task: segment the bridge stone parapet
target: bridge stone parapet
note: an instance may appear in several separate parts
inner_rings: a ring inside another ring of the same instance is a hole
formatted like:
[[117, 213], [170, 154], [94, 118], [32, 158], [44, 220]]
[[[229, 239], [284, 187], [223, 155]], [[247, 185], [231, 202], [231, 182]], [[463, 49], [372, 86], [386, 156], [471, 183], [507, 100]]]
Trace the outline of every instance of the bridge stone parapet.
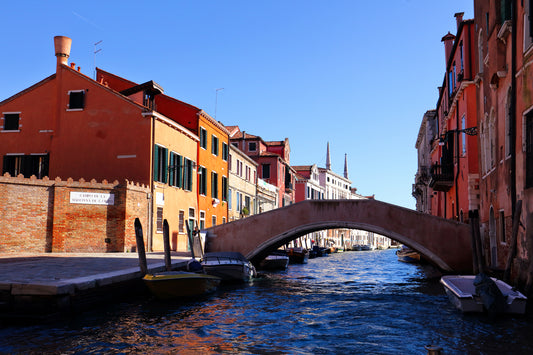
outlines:
[[207, 230], [206, 251], [233, 251], [240, 252], [255, 263], [261, 260], [272, 251], [303, 235], [320, 230], [334, 228], [347, 228], [365, 230], [386, 236], [410, 247], [422, 254], [428, 260], [442, 270], [450, 272], [472, 272], [472, 253], [470, 225], [433, 216], [391, 204], [369, 199], [370, 200], [307, 200], [288, 206], [213, 227]]

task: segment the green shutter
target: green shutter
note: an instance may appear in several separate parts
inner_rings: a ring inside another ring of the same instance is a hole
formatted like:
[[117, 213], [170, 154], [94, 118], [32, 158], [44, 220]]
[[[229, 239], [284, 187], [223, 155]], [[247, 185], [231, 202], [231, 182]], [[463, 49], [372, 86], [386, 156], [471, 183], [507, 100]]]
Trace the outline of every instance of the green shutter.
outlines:
[[164, 148], [162, 148], [161, 151], [162, 151], [162, 155], [161, 160], [162, 158], [162, 173], [161, 171], [163, 183], [167, 183], [168, 181], [168, 149]]
[[178, 155], [178, 166], [177, 175], [178, 181], [177, 185], [179, 188], [183, 188], [183, 157]]
[[153, 173], [153, 179], [154, 181], [158, 181], [159, 177], [159, 147], [156, 145], [154, 145], [154, 154]]

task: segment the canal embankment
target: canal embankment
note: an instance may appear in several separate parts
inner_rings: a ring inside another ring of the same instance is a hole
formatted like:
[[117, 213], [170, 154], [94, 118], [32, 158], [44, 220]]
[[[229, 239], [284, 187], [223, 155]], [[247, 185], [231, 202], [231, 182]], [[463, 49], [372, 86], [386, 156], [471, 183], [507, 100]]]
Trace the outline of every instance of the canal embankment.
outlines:
[[[142, 283], [138, 255], [134, 253], [48, 253], [36, 254], [18, 253], [16, 254], [0, 254], [0, 316], [5, 317], [45, 317], [55, 314], [83, 310], [101, 303], [117, 301], [124, 297], [146, 294], [146, 289]], [[165, 269], [163, 252], [146, 253], [148, 272], [157, 272]], [[173, 269], [183, 268], [190, 259], [190, 254], [172, 252], [171, 263]]]

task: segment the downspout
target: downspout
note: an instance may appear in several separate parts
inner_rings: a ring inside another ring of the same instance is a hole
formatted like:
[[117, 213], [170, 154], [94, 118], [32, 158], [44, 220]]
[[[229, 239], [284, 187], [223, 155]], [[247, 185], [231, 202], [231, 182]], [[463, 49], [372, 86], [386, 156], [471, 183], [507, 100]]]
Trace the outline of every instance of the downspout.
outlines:
[[152, 155], [152, 160], [150, 166], [150, 182], [151, 180], [150, 189], [151, 193], [149, 204], [149, 208], [147, 239], [147, 251], [152, 252], [153, 228], [154, 204], [154, 173], [155, 151], [154, 147], [155, 145], [155, 115], [150, 115], [152, 121], [151, 144], [150, 148], [152, 152], [151, 157]]
[[455, 141], [456, 155], [457, 171], [455, 177], [455, 189], [456, 209], [456, 213], [455, 217], [459, 218], [459, 201], [458, 182], [460, 171], [460, 165], [459, 142], [459, 138], [460, 140], [459, 133], [459, 109], [458, 111], [459, 105], [459, 100], [457, 100], [456, 111], [456, 139], [455, 137], [456, 143]]
[[517, 1], [513, 1], [512, 4], [512, 48], [511, 71], [511, 105], [509, 114], [510, 116], [510, 125], [509, 129], [510, 141], [511, 165], [510, 177], [511, 181], [511, 195], [512, 217], [514, 218], [516, 211], [516, 151], [516, 119], [517, 121], [516, 112], [517, 99], [516, 92], [516, 82], [517, 38]]

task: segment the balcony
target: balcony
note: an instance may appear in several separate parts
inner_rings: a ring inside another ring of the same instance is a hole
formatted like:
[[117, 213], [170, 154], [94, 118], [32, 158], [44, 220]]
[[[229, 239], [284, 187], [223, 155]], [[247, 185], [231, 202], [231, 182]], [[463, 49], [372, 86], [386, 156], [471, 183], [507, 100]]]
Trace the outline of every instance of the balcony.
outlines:
[[431, 166], [429, 187], [436, 191], [442, 191], [446, 192], [449, 191], [454, 184], [453, 171], [453, 165], [451, 164], [442, 165], [438, 164], [435, 164]]

